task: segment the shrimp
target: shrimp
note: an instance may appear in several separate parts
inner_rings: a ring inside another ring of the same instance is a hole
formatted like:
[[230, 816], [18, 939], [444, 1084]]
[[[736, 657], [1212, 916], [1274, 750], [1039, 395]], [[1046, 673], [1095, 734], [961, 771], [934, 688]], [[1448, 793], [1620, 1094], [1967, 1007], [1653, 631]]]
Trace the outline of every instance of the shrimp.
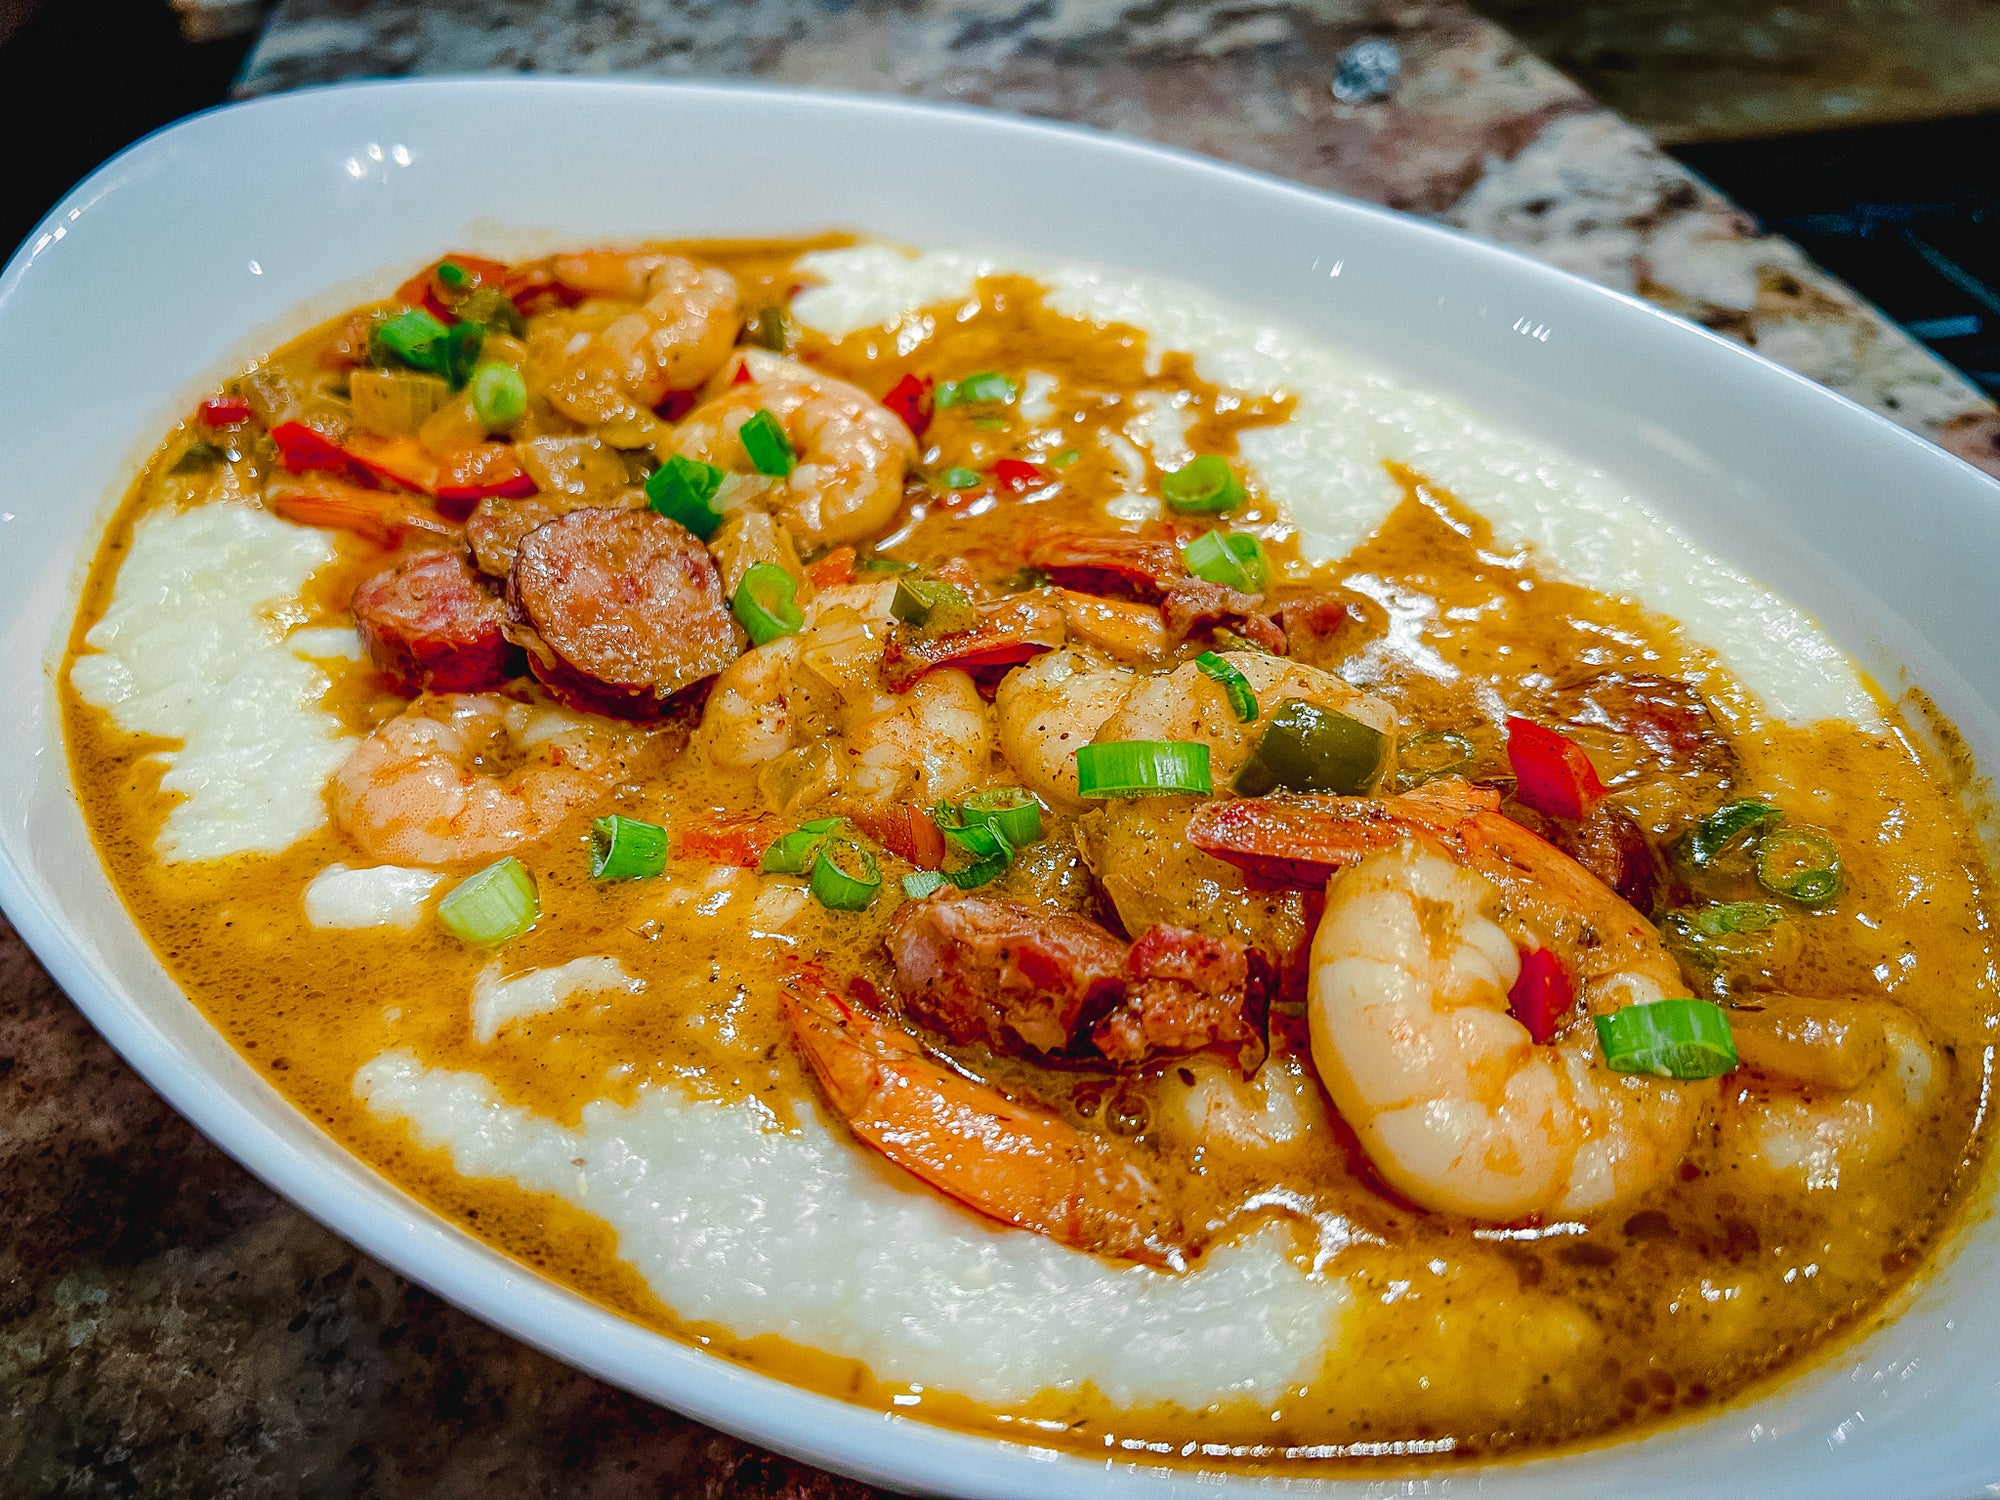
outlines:
[[1521, 965], [1517, 944], [1554, 949], [1577, 980], [1586, 1017], [1686, 993], [1681, 974], [1650, 924], [1567, 856], [1497, 813], [1495, 796], [1452, 778], [1393, 799], [1309, 797], [1209, 805], [1190, 822], [1196, 846], [1296, 884], [1334, 868], [1311, 950], [1308, 1007], [1313, 1059], [1329, 1095], [1386, 1181], [1420, 1205], [1491, 1221], [1591, 1213], [1647, 1190], [1682, 1161], [1717, 1085], [1611, 1072], [1601, 1061], [1592, 1025], [1576, 1024], [1539, 1046], [1507, 1007]]
[[674, 432], [674, 445], [681, 454], [738, 472], [750, 472], [752, 467], [739, 436], [743, 424], [760, 410], [768, 411], [781, 425], [798, 461], [770, 492], [774, 508], [796, 537], [808, 545], [827, 546], [859, 541], [885, 528], [902, 502], [905, 476], [919, 456], [915, 439], [905, 423], [857, 387], [791, 360], [748, 350], [743, 357], [750, 381], [730, 385], [691, 413]]
[[669, 393], [699, 388], [728, 361], [742, 323], [736, 282], [727, 272], [674, 254], [594, 250], [555, 257], [549, 266], [556, 282], [572, 292], [640, 303], [568, 353], [545, 388], [549, 401], [565, 414], [583, 423], [600, 424], [658, 405]]
[[1126, 698], [1137, 679], [1130, 670], [1110, 664], [1090, 651], [1071, 648], [1048, 651], [1009, 673], [999, 685], [994, 704], [1001, 752], [1023, 784], [1052, 808], [1080, 813], [1092, 806], [1077, 793], [1077, 754]]
[[713, 764], [729, 769], [756, 770], [767, 798], [788, 813], [838, 796], [867, 809], [906, 799], [930, 803], [974, 789], [986, 781], [995, 747], [991, 713], [968, 675], [955, 669], [935, 669], [900, 696], [883, 692], [878, 669], [886, 636], [894, 584], [847, 585], [820, 591], [805, 608], [806, 628], [747, 651], [718, 676], [704, 710], [698, 741]]
[[[491, 694], [453, 694], [420, 698], [362, 740], [332, 777], [329, 798], [336, 824], [371, 857], [393, 863], [438, 866], [460, 864], [505, 853], [550, 835], [577, 807], [596, 802], [615, 781], [622, 758], [589, 722], [555, 710], [535, 708]], [[485, 768], [493, 753], [521, 763], [505, 773]]]
[[1178, 1271], [1186, 1268], [1177, 1225], [1149, 1175], [1120, 1143], [1082, 1133], [1049, 1111], [1018, 1103], [928, 1058], [910, 1036], [847, 1003], [812, 971], [802, 969], [787, 978], [781, 1005], [828, 1104], [861, 1142], [954, 1200], [992, 1219], [1050, 1237], [1074, 1248]]
[[1891, 1162], [1924, 1120], [1947, 1081], [1949, 1064], [1915, 1016], [1891, 1001], [1810, 999], [1790, 996], [1758, 996], [1756, 1007], [1731, 1012], [1739, 1051], [1749, 1071], [1745, 1085], [1731, 1090], [1720, 1113], [1723, 1160], [1747, 1183], [1765, 1179], [1776, 1190], [1828, 1190], [1869, 1163]]
[[[1389, 704], [1354, 687], [1332, 673], [1260, 651], [1232, 651], [1221, 654], [1246, 679], [1259, 705], [1258, 719], [1247, 723], [1239, 719], [1225, 688], [1190, 662], [1165, 675], [1142, 679], [1097, 731], [1097, 742], [1133, 740], [1198, 741], [1209, 745], [1211, 774], [1217, 786], [1225, 784], [1251, 755], [1272, 712], [1285, 700], [1296, 698], [1339, 712], [1383, 733], [1385, 745], [1395, 740], [1396, 716]], [[1391, 771], [1386, 755], [1380, 774]]]

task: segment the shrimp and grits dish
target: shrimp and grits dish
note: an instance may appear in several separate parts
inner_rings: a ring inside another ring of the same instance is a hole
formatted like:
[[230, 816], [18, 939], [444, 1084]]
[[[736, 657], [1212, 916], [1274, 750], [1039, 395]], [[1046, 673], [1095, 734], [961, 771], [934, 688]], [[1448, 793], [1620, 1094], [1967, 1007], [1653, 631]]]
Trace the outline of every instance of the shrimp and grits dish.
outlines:
[[75, 789], [111, 879], [184, 991], [270, 1083], [359, 1157], [474, 1235], [631, 1319], [800, 1385], [895, 1414], [1103, 1458], [1344, 1472], [1529, 1455], [1642, 1433], [1744, 1395], [1889, 1315], [1977, 1193], [1996, 1001], [1993, 898], [1948, 730], [1887, 699], [1807, 617], [1594, 472], [1390, 375], [1191, 289], [1095, 267], [829, 238], [589, 248], [509, 263], [455, 250], [217, 386], [175, 426], [124, 501], [94, 561], [61, 679]]

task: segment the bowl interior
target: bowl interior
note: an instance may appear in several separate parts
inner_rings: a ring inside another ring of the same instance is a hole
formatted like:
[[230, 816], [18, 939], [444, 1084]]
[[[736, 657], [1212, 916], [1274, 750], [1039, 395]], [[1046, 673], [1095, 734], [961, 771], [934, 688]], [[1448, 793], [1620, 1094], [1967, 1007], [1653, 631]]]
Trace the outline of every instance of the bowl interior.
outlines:
[[[885, 1483], [956, 1493], [1192, 1494], [1198, 1481], [894, 1422], [754, 1376], [629, 1324], [486, 1249], [360, 1166], [297, 1114], [203, 1021], [159, 967], [107, 885], [70, 793], [54, 707], [54, 670], [97, 531], [166, 423], [214, 379], [302, 326], [372, 294], [444, 247], [513, 254], [582, 241], [852, 228], [916, 243], [985, 244], [1184, 280], [1341, 345], [1606, 471], [1681, 528], [1813, 613], [1891, 694], [1921, 686], [1984, 766], [2000, 764], [2000, 656], [1987, 649], [2000, 615], [1985, 584], [2000, 550], [2000, 487], [1918, 439], [1717, 338], [1585, 283], [1421, 224], [1154, 148], [990, 115], [766, 90], [495, 79], [370, 85], [285, 96], [200, 117], [144, 142], [81, 185], [26, 242], [0, 281], [0, 677], [18, 709], [0, 720], [0, 902], [94, 1024], [185, 1114], [256, 1173], [345, 1236], [483, 1318], [608, 1379], [757, 1440]], [[1599, 1451], [1449, 1477], [1441, 1485], [1503, 1495], [1690, 1493], [1963, 1495], [2000, 1472], [1999, 1232], [1980, 1216], [1893, 1323], [1759, 1399], [1651, 1438]]]

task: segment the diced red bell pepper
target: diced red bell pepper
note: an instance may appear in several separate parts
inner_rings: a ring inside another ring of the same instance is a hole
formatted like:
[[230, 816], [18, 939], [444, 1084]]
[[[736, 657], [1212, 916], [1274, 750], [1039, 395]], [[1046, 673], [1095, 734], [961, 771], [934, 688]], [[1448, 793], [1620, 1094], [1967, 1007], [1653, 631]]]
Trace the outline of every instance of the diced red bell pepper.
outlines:
[[[448, 325], [459, 321], [451, 309], [453, 300], [482, 285], [505, 286], [511, 269], [503, 263], [477, 256], [453, 253], [445, 255], [405, 282], [396, 292], [396, 299], [412, 306], [421, 306]], [[458, 288], [447, 288], [438, 276], [438, 269], [447, 261], [467, 273], [463, 282]]]
[[652, 408], [655, 414], [667, 422], [678, 422], [698, 404], [700, 392], [692, 390], [670, 392]]
[[1582, 748], [1557, 731], [1525, 718], [1511, 717], [1506, 721], [1508, 758], [1517, 782], [1516, 794], [1522, 803], [1548, 816], [1575, 820], [1587, 816], [1608, 793]]
[[281, 460], [287, 469], [295, 473], [319, 471], [346, 472], [352, 468], [351, 460], [341, 446], [315, 429], [300, 421], [290, 420], [270, 428], [270, 435], [279, 450]]
[[768, 847], [786, 832], [786, 824], [768, 812], [731, 817], [725, 817], [676, 828], [673, 847], [676, 857], [753, 869], [758, 868]]
[[238, 426], [250, 420], [252, 411], [248, 401], [241, 396], [221, 396], [204, 401], [199, 408], [200, 418], [204, 425], [218, 429]]
[[806, 577], [816, 589], [823, 589], [837, 587], [852, 583], [855, 577], [856, 550], [849, 545], [833, 549], [806, 567]]
[[1046, 473], [1040, 466], [1028, 461], [1012, 458], [1004, 458], [995, 462], [991, 472], [995, 483], [1002, 488], [1017, 493], [1033, 488], [1043, 482]]
[[538, 485], [522, 466], [512, 443], [486, 442], [459, 449], [440, 462], [432, 492], [440, 511], [457, 520], [469, 515], [481, 499], [492, 497], [518, 499], [538, 493]]
[[1509, 1004], [1512, 1015], [1527, 1029], [1534, 1043], [1541, 1044], [1549, 1041], [1574, 1006], [1575, 994], [1570, 975], [1558, 956], [1550, 949], [1533, 949], [1522, 954], [1519, 975], [1510, 991]]
[[882, 398], [882, 404], [902, 419], [916, 437], [922, 438], [934, 415], [934, 378], [929, 376], [919, 377], [912, 373], [905, 373]]
[[856, 812], [852, 820], [870, 837], [892, 853], [921, 869], [934, 870], [941, 867], [946, 851], [945, 838], [928, 810], [905, 803], [878, 811]]

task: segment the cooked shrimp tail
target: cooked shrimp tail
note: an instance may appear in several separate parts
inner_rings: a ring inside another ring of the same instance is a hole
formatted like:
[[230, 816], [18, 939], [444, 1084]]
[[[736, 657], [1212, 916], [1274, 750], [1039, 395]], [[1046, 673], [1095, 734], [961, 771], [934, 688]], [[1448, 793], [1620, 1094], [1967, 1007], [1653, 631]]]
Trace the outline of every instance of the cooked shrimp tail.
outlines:
[[900, 1167], [977, 1213], [1086, 1251], [1179, 1272], [1187, 1267], [1176, 1224], [1150, 1176], [1119, 1145], [1081, 1133], [1050, 1112], [1020, 1104], [927, 1058], [911, 1037], [841, 999], [814, 971], [802, 969], [787, 978], [782, 1006], [828, 1103], [859, 1139]]

